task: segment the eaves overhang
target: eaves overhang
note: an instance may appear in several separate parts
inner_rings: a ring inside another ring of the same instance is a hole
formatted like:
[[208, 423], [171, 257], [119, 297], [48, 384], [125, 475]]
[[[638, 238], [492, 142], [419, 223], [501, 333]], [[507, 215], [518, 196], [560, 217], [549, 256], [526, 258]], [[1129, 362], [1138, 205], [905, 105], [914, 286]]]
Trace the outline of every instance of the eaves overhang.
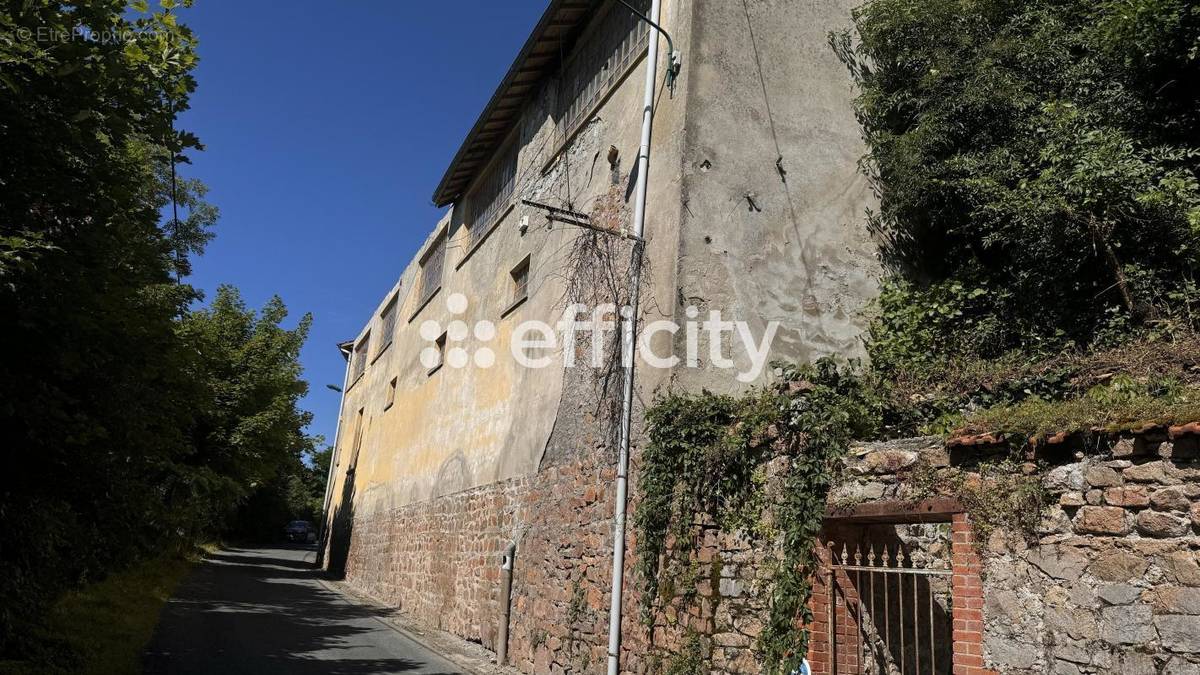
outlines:
[[572, 42], [602, 0], [552, 0], [447, 168], [433, 195], [433, 203], [440, 207], [457, 200], [487, 163], [503, 140], [518, 122], [522, 108], [544, 77], [559, 66], [560, 57], [568, 52]]

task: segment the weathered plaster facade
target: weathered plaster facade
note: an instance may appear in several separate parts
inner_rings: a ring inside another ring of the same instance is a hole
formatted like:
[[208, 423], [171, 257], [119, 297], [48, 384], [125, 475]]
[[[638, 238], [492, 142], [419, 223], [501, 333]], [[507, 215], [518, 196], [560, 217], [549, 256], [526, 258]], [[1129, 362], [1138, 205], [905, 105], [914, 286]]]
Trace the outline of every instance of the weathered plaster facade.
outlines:
[[[508, 541], [517, 541], [511, 655], [527, 672], [589, 671], [581, 662], [602, 658], [612, 533], [612, 382], [591, 369], [561, 367], [563, 347], [543, 352], [557, 365], [539, 369], [522, 367], [508, 356], [517, 325], [532, 318], [555, 325], [569, 301], [610, 302], [623, 291], [580, 282], [580, 262], [610, 261], [612, 278], [623, 279], [629, 255], [629, 242], [609, 239], [606, 256], [580, 258], [581, 240], [609, 237], [547, 219], [545, 210], [522, 203], [527, 200], [588, 214], [595, 225], [629, 227], [640, 129], [646, 51], [643, 43], [611, 78], [578, 126], [563, 126], [564, 94], [557, 74], [568, 71], [598, 33], [594, 25], [616, 10], [612, 0], [553, 0], [546, 15], [570, 28], [539, 28], [501, 88], [434, 197], [452, 205], [353, 342], [367, 344], [365, 369], [345, 389], [330, 497], [327, 562], [364, 590], [466, 637], [493, 646], [499, 592], [495, 564]], [[853, 0], [807, 4], [782, 0], [664, 0], [660, 19], [684, 57], [675, 95], [661, 88], [657, 101], [648, 189], [641, 320], [689, 320], [688, 307], [747, 322], [759, 337], [769, 321], [781, 322], [771, 356], [790, 359], [860, 353], [861, 308], [874, 292], [877, 265], [863, 219], [872, 194], [854, 166], [863, 149], [850, 104], [850, 76], [827, 46], [826, 32], [846, 27]], [[643, 406], [668, 387], [734, 390], [749, 386], [733, 377], [748, 364], [726, 344], [738, 367], [729, 371], [712, 366], [702, 343], [700, 363], [667, 369], [638, 368], [635, 428]], [[447, 334], [445, 350], [490, 348], [497, 356], [491, 366], [424, 368], [419, 354], [431, 344], [420, 332], [426, 321], [436, 321]], [[513, 148], [516, 154], [512, 192], [483, 226], [473, 221], [477, 196]], [[539, 59], [538, 31], [562, 30], [566, 66], [553, 62], [534, 78], [518, 68]], [[577, 617], [570, 636], [536, 633], [567, 621], [575, 587], [583, 588], [590, 623]], [[432, 297], [422, 262], [445, 240], [445, 260]], [[658, 333], [654, 351], [683, 355], [685, 336]], [[528, 298], [515, 304], [513, 271], [528, 259]], [[471, 171], [465, 169], [482, 133], [498, 135]], [[511, 121], [499, 120], [514, 87], [527, 91]], [[571, 663], [559, 663], [545, 645], [573, 640]], [[635, 604], [629, 604], [628, 644], [639, 645]], [[395, 303], [393, 335], [381, 336], [389, 304]], [[494, 325], [494, 338], [473, 333], [481, 320]], [[465, 312], [447, 304], [456, 293], [469, 299]], [[667, 49], [660, 42], [660, 89]]]

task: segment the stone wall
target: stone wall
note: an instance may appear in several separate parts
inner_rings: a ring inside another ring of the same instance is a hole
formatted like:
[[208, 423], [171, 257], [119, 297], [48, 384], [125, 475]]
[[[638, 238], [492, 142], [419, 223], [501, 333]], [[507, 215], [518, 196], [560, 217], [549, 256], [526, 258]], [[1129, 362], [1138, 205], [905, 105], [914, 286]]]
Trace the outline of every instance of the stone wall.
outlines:
[[[612, 481], [615, 473], [611, 461], [593, 457], [551, 466], [533, 476], [518, 478], [378, 513], [354, 521], [345, 579], [357, 588], [412, 617], [494, 650], [500, 613], [500, 559], [510, 541], [517, 543], [511, 606], [509, 662], [528, 673], [594, 672], [605, 658], [611, 558]], [[626, 649], [635, 648], [644, 641], [631, 621]]]
[[[603, 450], [594, 455], [562, 461], [535, 474], [353, 519], [345, 579], [357, 589], [414, 618], [495, 650], [500, 608], [500, 560], [510, 540], [516, 542], [509, 643], [509, 663], [526, 673], [592, 673], [601, 671], [606, 657], [611, 570], [614, 462]], [[705, 572], [691, 589], [676, 585], [673, 598], [648, 627], [641, 619], [641, 599], [635, 572], [636, 533], [630, 527], [622, 649], [622, 672], [651, 674], [684, 649], [690, 634], [704, 635], [703, 654], [717, 672], [746, 673], [759, 672], [749, 648], [760, 630], [766, 607], [751, 590], [763, 556], [736, 533], [724, 533], [710, 525], [700, 525], [697, 559]]]
[[1119, 439], [1107, 452], [1085, 455], [1051, 469], [1042, 480], [1052, 499], [1036, 543], [993, 537], [988, 546], [985, 656], [1004, 673], [1122, 673], [1126, 675], [1200, 673], [1200, 566], [1196, 563], [1200, 542], [1200, 472], [1195, 435], [1154, 430], [1143, 435]]
[[[1059, 434], [1027, 451], [1021, 471], [1040, 480], [1047, 499], [1040, 523], [1031, 536], [999, 531], [981, 544], [983, 593], [981, 665], [1004, 674], [1052, 673], [1071, 675], [1082, 673], [1169, 674], [1200, 673], [1200, 453], [1197, 442], [1198, 425], [1167, 428], [1157, 427], [1097, 440]], [[877, 511], [881, 503], [906, 504], [918, 497], [907, 479], [917, 467], [954, 468], [971, 473], [973, 465], [1007, 454], [998, 437], [978, 436], [953, 439], [948, 445], [934, 438], [860, 445], [846, 461], [846, 479], [831, 498], [833, 515], [851, 515], [865, 503]]]
[[[1195, 427], [1147, 430], [1086, 448], [1067, 437], [1029, 452], [1022, 470], [1042, 483], [1048, 500], [1038, 529], [1029, 536], [996, 531], [987, 541], [975, 542], [970, 513], [942, 498], [935, 510], [910, 480], [920, 468], [972, 472], [980, 461], [1005, 454], [994, 438], [922, 439], [859, 445], [847, 457], [843, 480], [831, 496], [829, 521], [821, 543], [854, 541], [845, 533], [856, 526], [863, 541], [891, 541], [921, 559], [941, 558], [954, 567], [948, 588], [939, 585], [934, 596], [952, 644], [940, 650], [938, 673], [1200, 673], [1200, 458]], [[535, 474], [354, 519], [346, 577], [353, 585], [414, 617], [494, 650], [499, 616], [499, 559], [510, 540], [517, 543], [509, 650], [511, 664], [527, 673], [589, 673], [601, 670], [605, 655], [610, 567], [613, 462], [606, 451], [566, 459]], [[690, 564], [671, 571], [649, 628], [642, 621], [635, 566], [636, 537], [631, 527], [622, 660], [623, 672], [654, 673], [694, 645], [713, 673], [757, 673], [752, 648], [766, 616], [764, 551], [753, 548], [746, 538], [699, 521], [693, 529], [699, 545]], [[812, 660], [819, 672], [828, 672], [824, 581], [815, 580]], [[854, 672], [847, 656], [839, 655], [842, 672]]]

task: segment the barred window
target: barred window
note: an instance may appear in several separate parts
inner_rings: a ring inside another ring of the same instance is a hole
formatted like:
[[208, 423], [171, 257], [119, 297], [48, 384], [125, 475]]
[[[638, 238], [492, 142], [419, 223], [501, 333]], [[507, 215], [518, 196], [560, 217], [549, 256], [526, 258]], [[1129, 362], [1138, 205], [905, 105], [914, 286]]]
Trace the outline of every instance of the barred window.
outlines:
[[421, 274], [421, 305], [425, 302], [440, 288], [446, 252], [446, 236], [444, 231], [436, 239], [420, 262]]
[[368, 332], [355, 347], [353, 355], [352, 372], [351, 383], [356, 381], [364, 374], [367, 364], [370, 335]]
[[498, 159], [486, 172], [466, 200], [467, 210], [464, 222], [467, 233], [467, 242], [465, 246], [469, 248], [487, 233], [488, 229], [502, 213], [512, 199], [515, 185], [518, 143], [509, 143]]
[[381, 313], [380, 344], [377, 353], [381, 353], [393, 342], [396, 320], [396, 310], [397, 300], [394, 296]]
[[[607, 11], [589, 34], [585, 36], [583, 44], [567, 64], [561, 85], [559, 130], [565, 135], [571, 134], [596, 104], [611, 88], [646, 47], [649, 30], [648, 25], [622, 5], [610, 1]], [[632, 0], [631, 4], [644, 14], [649, 10], [649, 0]]]

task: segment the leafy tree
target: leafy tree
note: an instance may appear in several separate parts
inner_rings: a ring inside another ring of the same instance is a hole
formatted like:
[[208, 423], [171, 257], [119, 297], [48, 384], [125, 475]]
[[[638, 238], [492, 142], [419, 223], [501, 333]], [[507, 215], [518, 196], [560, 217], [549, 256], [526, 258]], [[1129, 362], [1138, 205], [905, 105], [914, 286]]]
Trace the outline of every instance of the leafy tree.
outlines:
[[[5, 449], [5, 478], [0, 497], [0, 650], [13, 645], [16, 624], [31, 617], [64, 587], [99, 575], [173, 539], [160, 502], [162, 480], [187, 450], [191, 384], [185, 377], [188, 355], [179, 348], [174, 321], [197, 294], [170, 279], [173, 245], [160, 228], [161, 185], [154, 160], [168, 144], [178, 150], [198, 145], [193, 137], [173, 131], [173, 119], [193, 87], [194, 39], [169, 13], [127, 15], [123, 1], [101, 1], [73, 4], [45, 1], [4, 3], [0, 8], [0, 201], [0, 312], [5, 326], [0, 363], [0, 443]], [[137, 42], [83, 38], [88, 33], [141, 32]]]
[[956, 354], [992, 358], [1013, 349], [1035, 353], [1101, 341], [1118, 328], [1193, 322], [1195, 269], [1200, 260], [1200, 53], [1200, 6], [1186, 0], [871, 0], [853, 13], [858, 43], [847, 32], [831, 39], [861, 89], [855, 105], [869, 151], [863, 163], [880, 197], [880, 208], [868, 221], [884, 242], [893, 275], [874, 334], [873, 361], [885, 372]]
[[221, 288], [210, 307], [191, 310], [201, 295], [183, 281], [208, 239], [218, 211], [204, 201], [205, 186], [176, 173], [188, 150], [201, 149], [196, 137], [174, 127], [194, 88], [195, 37], [174, 15], [175, 1], [161, 0], [162, 11], [150, 12], [145, 2], [30, 0], [0, 3], [0, 304], [4, 325], [0, 355], [0, 447], [4, 448], [4, 478], [0, 492], [0, 658], [19, 655], [36, 643], [26, 639], [47, 605], [64, 590], [145, 557], [188, 546], [223, 529], [242, 502], [312, 449], [298, 401], [306, 389], [297, 359], [310, 319], [289, 330], [281, 327], [287, 309], [275, 298], [260, 312], [249, 311], [233, 289]]
[[312, 318], [306, 314], [291, 331], [280, 326], [288, 312], [279, 297], [272, 298], [260, 313], [248, 309], [233, 286], [221, 286], [209, 307], [192, 312], [180, 323], [180, 336], [195, 354], [191, 375], [193, 380], [203, 384], [204, 391], [197, 402], [197, 413], [187, 441], [192, 450], [185, 463], [192, 470], [206, 477], [202, 482], [185, 484], [175, 499], [180, 510], [199, 497], [230, 514], [238, 502], [294, 465], [312, 449], [313, 440], [303, 432], [312, 416], [298, 409], [298, 401], [307, 391], [298, 358]]

